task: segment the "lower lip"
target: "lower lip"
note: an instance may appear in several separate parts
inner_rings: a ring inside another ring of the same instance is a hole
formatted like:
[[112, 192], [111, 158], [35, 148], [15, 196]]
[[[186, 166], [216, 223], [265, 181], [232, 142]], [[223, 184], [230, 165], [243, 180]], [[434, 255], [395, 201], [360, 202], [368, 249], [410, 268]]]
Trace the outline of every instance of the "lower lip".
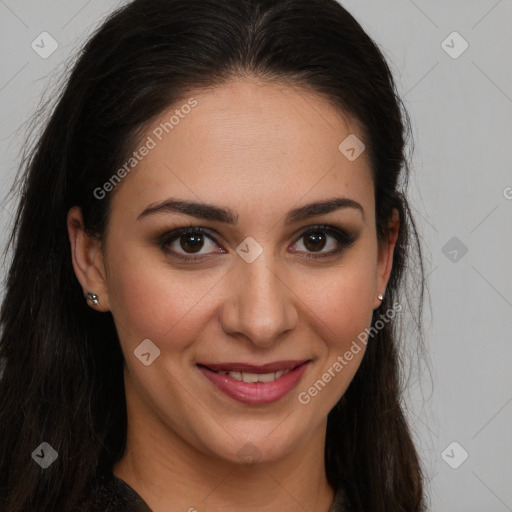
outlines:
[[221, 391], [231, 398], [246, 404], [267, 404], [277, 401], [287, 395], [298, 383], [305, 371], [309, 363], [307, 362], [294, 369], [287, 374], [271, 382], [266, 382], [248, 383], [234, 379], [228, 375], [217, 373], [200, 366], [198, 366], [199, 370]]

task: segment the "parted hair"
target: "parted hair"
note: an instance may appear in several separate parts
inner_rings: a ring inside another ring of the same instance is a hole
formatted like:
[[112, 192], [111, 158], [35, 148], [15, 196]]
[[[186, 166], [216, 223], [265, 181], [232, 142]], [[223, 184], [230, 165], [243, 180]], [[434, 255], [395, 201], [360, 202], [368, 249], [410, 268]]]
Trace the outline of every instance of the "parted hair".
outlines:
[[[424, 279], [419, 237], [405, 196], [409, 169], [406, 148], [411, 125], [384, 54], [356, 20], [336, 0], [134, 0], [112, 13], [81, 48], [33, 147], [20, 165], [15, 190], [21, 196], [8, 246], [12, 252], [0, 314], [2, 373], [0, 379], [0, 512], [46, 512], [75, 510], [100, 473], [110, 472], [125, 450], [127, 421], [123, 376], [123, 356], [111, 313], [94, 312], [84, 301], [83, 291], [74, 274], [66, 223], [67, 212], [74, 206], [80, 206], [87, 231], [102, 239], [109, 216], [110, 194], [100, 200], [93, 191], [106, 182], [133, 151], [144, 129], [163, 111], [199, 89], [223, 83], [235, 77], [250, 76], [292, 84], [319, 93], [360, 124], [371, 165], [375, 195], [377, 236], [382, 242], [393, 208], [399, 210], [400, 226], [392, 272], [380, 310], [375, 311], [373, 321], [399, 299], [413, 252], [421, 262], [412, 267], [420, 281], [416, 313], [421, 318]], [[343, 488], [355, 511], [418, 512], [425, 510], [422, 469], [403, 407], [399, 347], [400, 333], [395, 319], [391, 319], [369, 339], [361, 366], [346, 392], [328, 416], [325, 459], [328, 480], [335, 489]], [[55, 463], [43, 470], [30, 455], [43, 442], [48, 442], [59, 455]]]

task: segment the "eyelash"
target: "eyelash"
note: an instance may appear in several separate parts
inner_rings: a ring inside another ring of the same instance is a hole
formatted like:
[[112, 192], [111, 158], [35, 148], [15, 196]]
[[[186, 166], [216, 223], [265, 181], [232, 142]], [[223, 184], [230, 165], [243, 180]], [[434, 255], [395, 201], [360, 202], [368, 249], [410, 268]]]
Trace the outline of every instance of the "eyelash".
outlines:
[[[216, 253], [205, 254], [198, 257], [184, 255], [168, 249], [167, 247], [182, 236], [189, 234], [200, 234], [206, 236], [216, 244], [219, 245], [210, 231], [201, 227], [191, 225], [191, 226], [181, 228], [168, 231], [158, 239], [158, 244], [165, 253], [177, 258], [191, 262], [192, 261], [204, 260], [206, 257]], [[356, 241], [357, 237], [349, 232], [339, 228], [324, 224], [308, 227], [297, 239], [297, 242], [308, 235], [320, 232], [324, 232], [335, 238], [336, 241], [340, 244], [340, 248], [320, 255], [315, 255], [308, 253], [304, 254], [306, 258], [315, 260], [332, 256], [341, 252], [349, 247]]]

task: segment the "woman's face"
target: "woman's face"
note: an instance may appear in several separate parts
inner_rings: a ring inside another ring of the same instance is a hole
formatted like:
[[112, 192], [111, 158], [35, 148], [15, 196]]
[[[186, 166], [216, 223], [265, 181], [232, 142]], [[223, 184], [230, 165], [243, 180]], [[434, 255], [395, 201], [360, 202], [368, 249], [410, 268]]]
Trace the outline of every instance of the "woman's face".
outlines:
[[[115, 189], [99, 272], [105, 281], [81, 283], [99, 295], [100, 307], [113, 313], [126, 363], [126, 388], [129, 411], [142, 421], [150, 422], [155, 430], [167, 433], [203, 452], [230, 461], [279, 459], [325, 429], [326, 416], [346, 390], [360, 364], [366, 346], [357, 339], [371, 323], [372, 311], [380, 305], [377, 295], [385, 291], [391, 263], [394, 240], [379, 249], [376, 236], [374, 192], [367, 154], [355, 143], [364, 137], [355, 124], [347, 122], [329, 103], [314, 94], [285, 85], [246, 79], [234, 81], [175, 105], [156, 120], [137, 147], [137, 164]], [[183, 235], [174, 230], [194, 227]]]

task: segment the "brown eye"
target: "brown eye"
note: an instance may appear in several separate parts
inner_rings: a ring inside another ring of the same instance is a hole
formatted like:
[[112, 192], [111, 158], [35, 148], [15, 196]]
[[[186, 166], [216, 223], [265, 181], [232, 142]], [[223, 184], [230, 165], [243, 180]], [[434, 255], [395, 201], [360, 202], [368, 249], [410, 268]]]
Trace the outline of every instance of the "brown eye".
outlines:
[[180, 243], [180, 247], [186, 252], [196, 253], [196, 252], [200, 251], [204, 244], [204, 238], [202, 234], [196, 233], [192, 233], [183, 235], [179, 239]]
[[[305, 252], [304, 257], [315, 259], [332, 256], [339, 253], [353, 244], [356, 240], [356, 235], [350, 233], [345, 230], [326, 225], [322, 225], [309, 230], [303, 233], [297, 243], [293, 245], [292, 253]], [[300, 249], [300, 245], [304, 245], [304, 250]], [[308, 253], [319, 253], [318, 255]]]
[[177, 229], [167, 233], [159, 239], [159, 244], [164, 251], [169, 254], [178, 258], [196, 260], [216, 254], [225, 252], [216, 242], [206, 229], [200, 227], [190, 226], [191, 227]]
[[304, 244], [309, 251], [315, 252], [320, 251], [325, 247], [326, 243], [326, 239], [325, 235], [320, 232], [313, 232], [304, 236], [305, 244]]

